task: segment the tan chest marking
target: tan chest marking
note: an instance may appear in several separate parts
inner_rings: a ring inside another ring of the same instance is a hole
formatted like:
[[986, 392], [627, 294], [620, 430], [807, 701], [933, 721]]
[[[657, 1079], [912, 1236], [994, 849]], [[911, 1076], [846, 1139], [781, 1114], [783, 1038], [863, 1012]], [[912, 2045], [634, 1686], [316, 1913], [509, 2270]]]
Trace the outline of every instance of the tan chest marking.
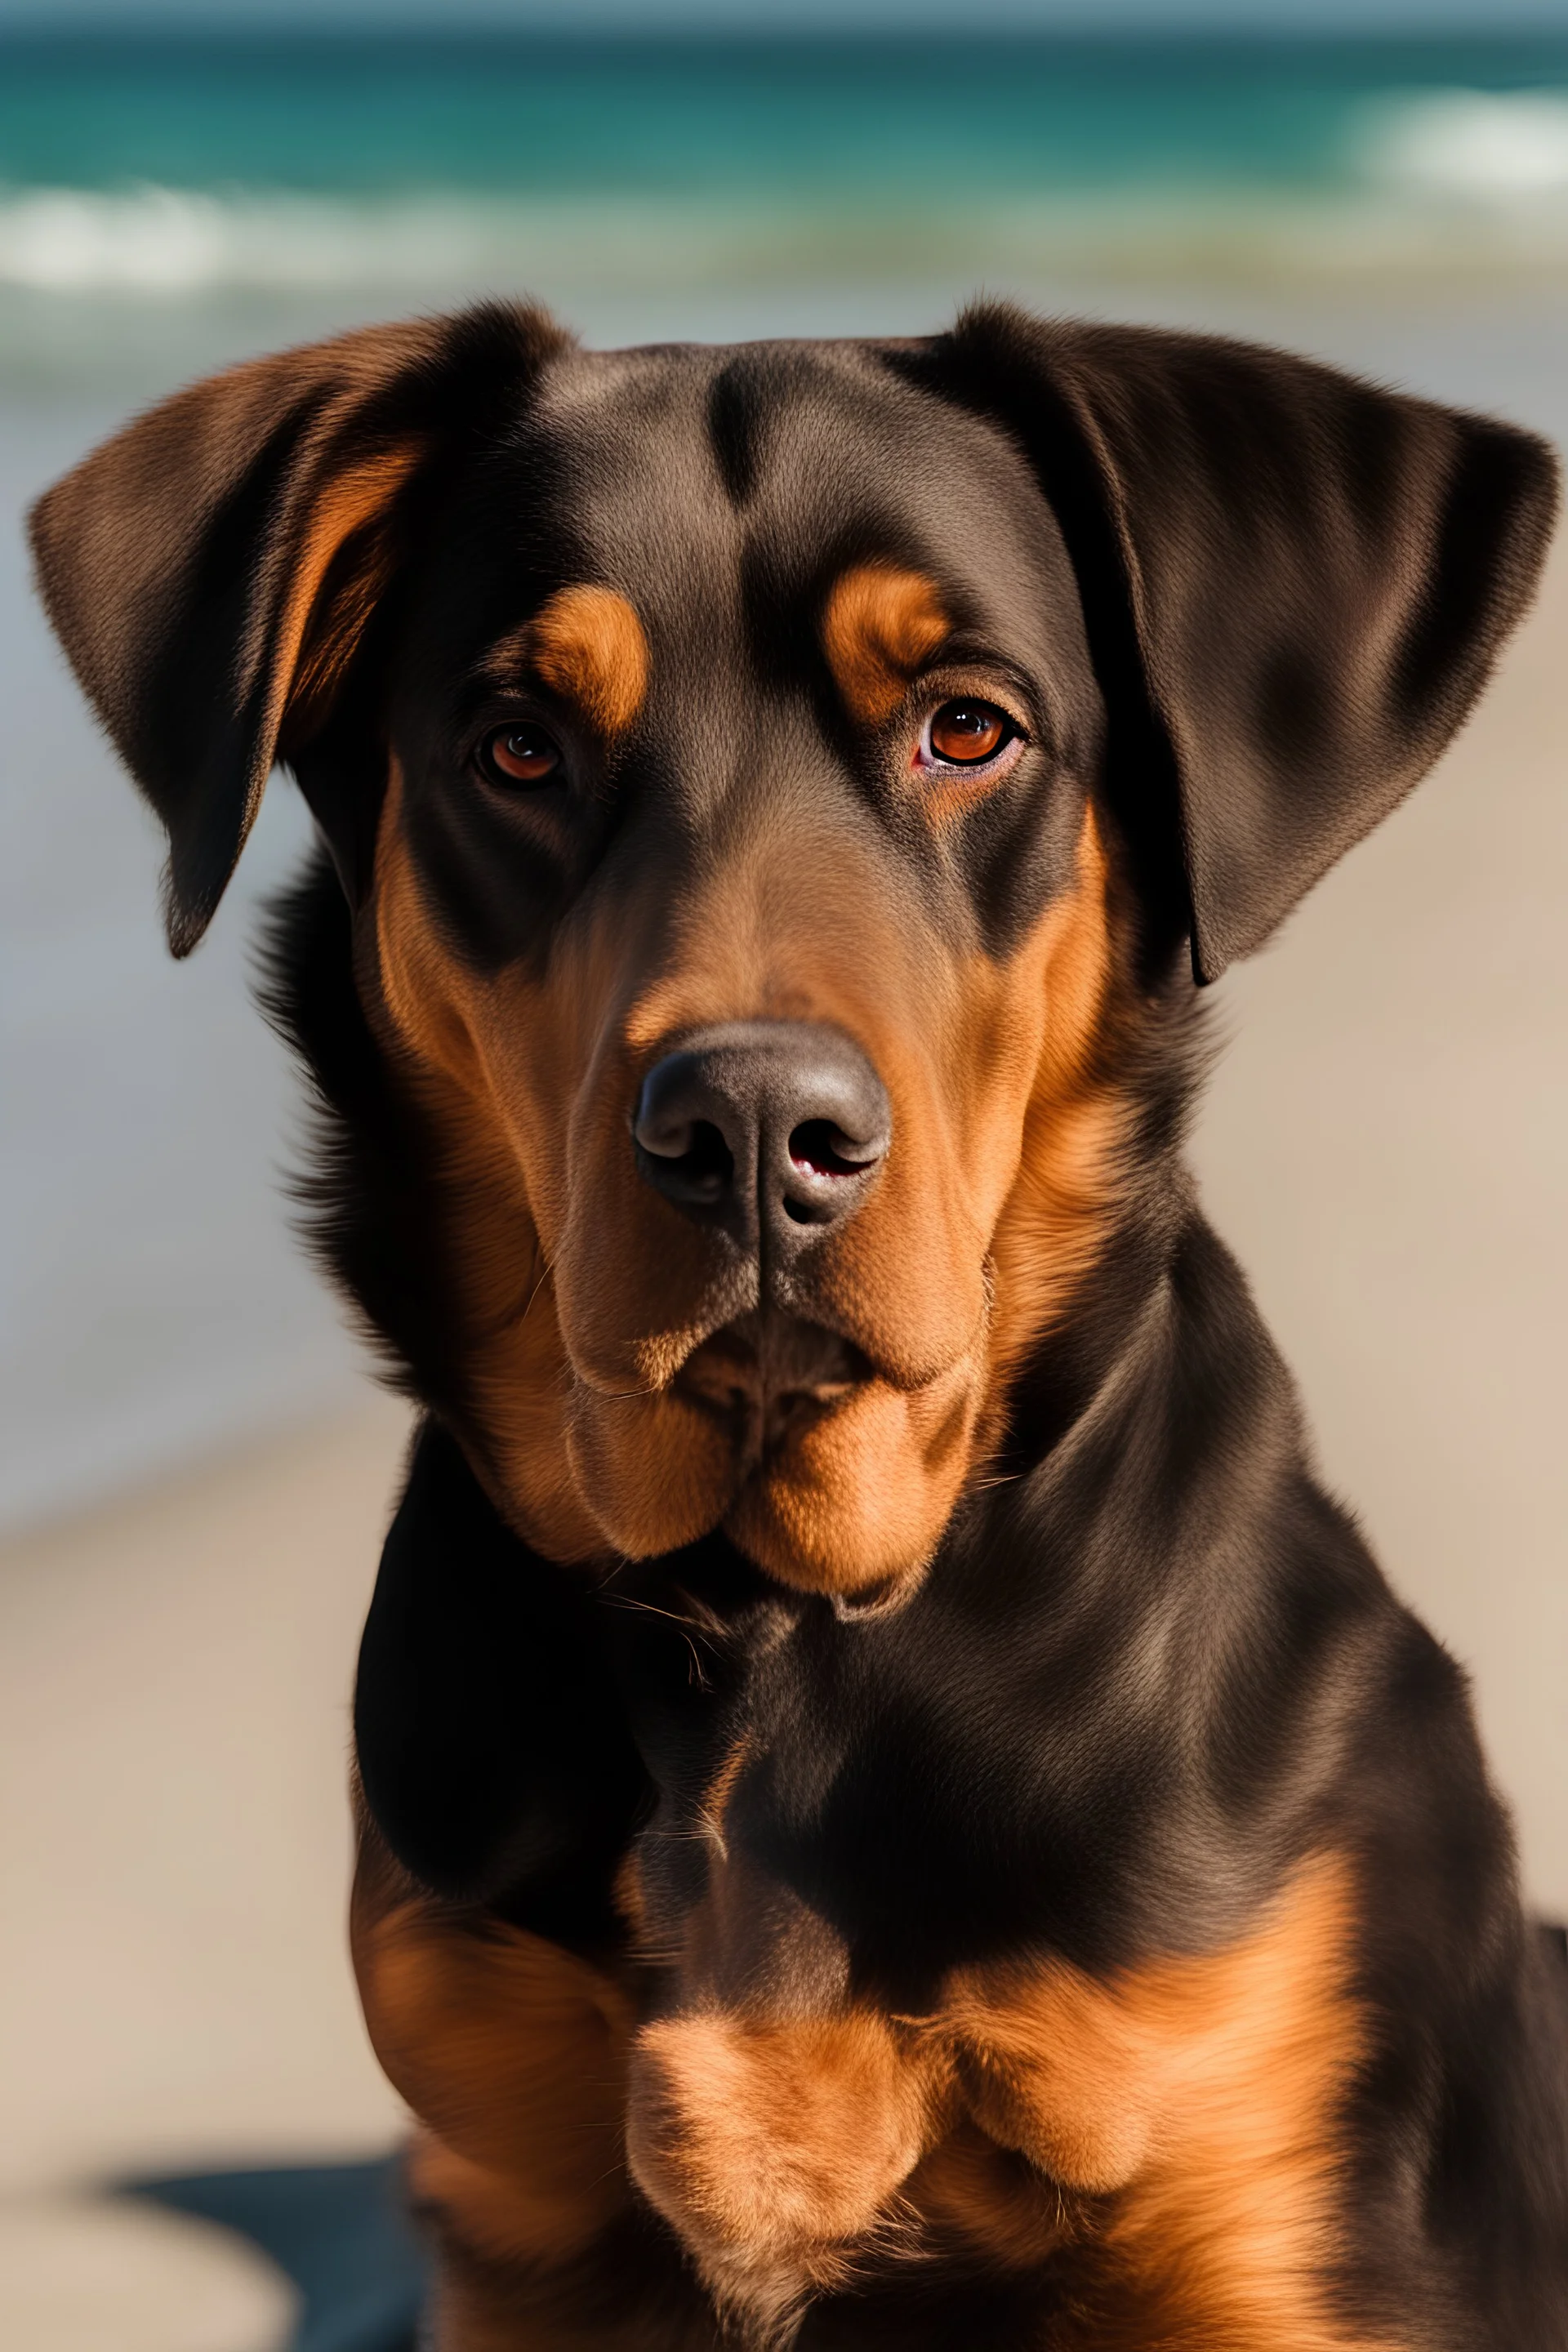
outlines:
[[734, 2252], [748, 2263], [793, 2259], [820, 2250], [831, 2273], [830, 2251], [861, 2238], [918, 2161], [928, 2133], [928, 2094], [942, 2065], [911, 2050], [895, 2026], [869, 2011], [851, 2011], [840, 2016], [753, 2023], [715, 2011], [655, 2021], [638, 2033], [629, 2145], [637, 2179], [690, 2242], [710, 2255]]
[[1331, 1857], [1305, 1867], [1246, 1937], [1213, 1955], [1160, 1959], [1101, 1981], [1057, 1958], [957, 1971], [930, 2017], [900, 2021], [852, 2004], [831, 2015], [748, 2017], [710, 2002], [654, 2021], [637, 2035], [630, 2084], [629, 2150], [636, 2177], [692, 2250], [716, 2294], [763, 2314], [851, 2273], [858, 2261], [904, 2242], [959, 2243], [1007, 2268], [1028, 2268], [1066, 2245], [1095, 2326], [1060, 2345], [1193, 2352], [1347, 2352], [1352, 2342], [1324, 2299], [1342, 2223], [1341, 2116], [1368, 2039], [1352, 1986], [1353, 1902], [1348, 1869]]
[[1247, 1937], [1212, 1956], [1159, 1960], [1102, 1983], [1059, 1961], [959, 1972], [931, 2028], [953, 2054], [966, 2107], [982, 2131], [1069, 2189], [1111, 2198], [1101, 2229], [1098, 2264], [1136, 2314], [1137, 2343], [1223, 2345], [1251, 2352], [1328, 2352], [1351, 2341], [1324, 2303], [1322, 2290], [1342, 2223], [1340, 2130], [1345, 2100], [1368, 2048], [1368, 2029], [1352, 1987], [1354, 1906], [1349, 1868], [1332, 1857], [1305, 1867]]

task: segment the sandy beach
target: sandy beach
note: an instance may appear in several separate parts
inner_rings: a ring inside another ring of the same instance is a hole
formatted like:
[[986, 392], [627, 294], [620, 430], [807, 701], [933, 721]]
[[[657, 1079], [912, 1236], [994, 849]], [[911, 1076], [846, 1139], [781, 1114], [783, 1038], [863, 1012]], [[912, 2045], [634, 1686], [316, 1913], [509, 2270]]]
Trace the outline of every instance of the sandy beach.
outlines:
[[350, 1847], [345, 1796], [353, 1661], [405, 1439], [404, 1409], [368, 1394], [357, 1412], [223, 1455], [184, 1477], [11, 1546], [0, 1560], [0, 1874], [13, 1891], [0, 1932], [0, 2077], [7, 2085], [0, 2175], [0, 2342], [37, 2352], [261, 2352], [286, 2323], [288, 2300], [271, 2273], [216, 2231], [97, 2199], [94, 2186], [130, 2175], [207, 2163], [330, 2160], [384, 2148], [397, 2133], [398, 2111], [361, 2031], [344, 1945], [343, 1909]]
[[[296, 812], [274, 791], [254, 872], [194, 971], [163, 966], [153, 911], [154, 841], [59, 677], [9, 553], [0, 592], [2, 681], [40, 782], [15, 827], [6, 954], [28, 986], [12, 1003], [33, 1138], [11, 1193], [10, 1516], [20, 1529], [0, 1553], [0, 1845], [9, 1900], [0, 1927], [7, 2126], [0, 2158], [0, 2340], [36, 2352], [265, 2352], [288, 2322], [277, 2282], [211, 2232], [100, 2205], [92, 2186], [136, 2168], [355, 2154], [389, 2145], [399, 2119], [360, 2032], [344, 1952], [346, 1706], [357, 1635], [395, 1481], [407, 1416], [369, 1390], [315, 1280], [297, 1261], [278, 1198], [290, 1082], [246, 1003], [246, 936], [260, 880], [287, 867], [301, 837]], [[1568, 1917], [1568, 1473], [1561, 1335], [1568, 1324], [1568, 970], [1562, 950], [1568, 887], [1568, 545], [1483, 708], [1432, 780], [1314, 895], [1274, 948], [1216, 990], [1214, 1016], [1228, 1039], [1195, 1145], [1209, 1212], [1241, 1257], [1304, 1391], [1328, 1482], [1359, 1511], [1392, 1580], [1468, 1665], [1498, 1780], [1515, 1807], [1531, 1899]], [[1204, 313], [1568, 434], [1568, 330], [1561, 303], [1433, 315], [1297, 311], [1234, 297]], [[64, 415], [8, 407], [0, 417], [0, 474], [12, 506], [109, 420], [103, 395]]]

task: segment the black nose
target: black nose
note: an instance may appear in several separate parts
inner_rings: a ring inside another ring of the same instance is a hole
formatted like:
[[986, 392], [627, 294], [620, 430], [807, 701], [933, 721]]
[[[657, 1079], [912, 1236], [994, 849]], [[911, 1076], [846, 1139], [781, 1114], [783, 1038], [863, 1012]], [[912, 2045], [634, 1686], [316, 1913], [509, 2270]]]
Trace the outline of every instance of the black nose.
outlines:
[[742, 1247], [790, 1254], [816, 1230], [849, 1216], [864, 1202], [889, 1144], [891, 1118], [886, 1089], [862, 1050], [837, 1030], [812, 1024], [759, 1020], [695, 1032], [651, 1069], [642, 1084], [632, 1127], [639, 1169], [645, 1179], [688, 1215], [723, 1226]]

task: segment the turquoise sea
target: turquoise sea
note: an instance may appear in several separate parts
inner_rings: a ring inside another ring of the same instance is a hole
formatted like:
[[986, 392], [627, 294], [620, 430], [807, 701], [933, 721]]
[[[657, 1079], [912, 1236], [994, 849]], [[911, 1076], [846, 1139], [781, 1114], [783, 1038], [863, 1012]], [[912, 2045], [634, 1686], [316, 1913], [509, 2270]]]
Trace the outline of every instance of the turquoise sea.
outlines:
[[388, 37], [18, 38], [1, 45], [0, 157], [14, 185], [295, 188], [365, 194], [448, 188], [541, 196], [602, 190], [703, 195], [761, 187], [789, 195], [976, 194], [1163, 184], [1329, 188], [1377, 166], [1379, 142], [1455, 92], [1505, 100], [1568, 90], [1568, 35], [1487, 40], [939, 37], [605, 38]]
[[1568, 440], [1568, 37], [1463, 41], [850, 39], [0, 39], [0, 1525], [76, 1505], [265, 1423], [317, 1412], [353, 1392], [353, 1352], [287, 1234], [279, 1184], [292, 1100], [291, 1078], [247, 1002], [255, 898], [299, 857], [305, 826], [288, 788], [273, 789], [235, 890], [194, 965], [168, 964], [155, 918], [161, 842], [85, 715], [32, 604], [16, 519], [25, 500], [136, 405], [243, 352], [489, 290], [536, 292], [592, 341], [928, 329], [981, 286], [1047, 307], [1186, 321], [1268, 336], [1447, 396], [1513, 413]]
[[611, 292], [639, 287], [987, 275], [1139, 276], [1173, 267], [1223, 276], [1547, 270], [1568, 267], [1568, 34], [1557, 38], [1394, 40], [888, 37], [617, 40], [443, 38], [17, 39], [0, 42], [0, 289], [58, 296], [93, 290], [151, 299], [541, 279]]

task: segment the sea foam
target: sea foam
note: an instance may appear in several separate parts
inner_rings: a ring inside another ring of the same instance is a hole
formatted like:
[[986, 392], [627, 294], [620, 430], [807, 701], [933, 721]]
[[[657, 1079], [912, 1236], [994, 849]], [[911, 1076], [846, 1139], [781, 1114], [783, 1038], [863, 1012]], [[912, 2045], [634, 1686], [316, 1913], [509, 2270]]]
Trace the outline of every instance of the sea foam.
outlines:
[[1409, 94], [1376, 109], [1366, 142], [1365, 163], [1372, 178], [1432, 196], [1466, 199], [1509, 207], [1554, 194], [1568, 197], [1568, 96], [1532, 92], [1496, 93], [1458, 89]]

